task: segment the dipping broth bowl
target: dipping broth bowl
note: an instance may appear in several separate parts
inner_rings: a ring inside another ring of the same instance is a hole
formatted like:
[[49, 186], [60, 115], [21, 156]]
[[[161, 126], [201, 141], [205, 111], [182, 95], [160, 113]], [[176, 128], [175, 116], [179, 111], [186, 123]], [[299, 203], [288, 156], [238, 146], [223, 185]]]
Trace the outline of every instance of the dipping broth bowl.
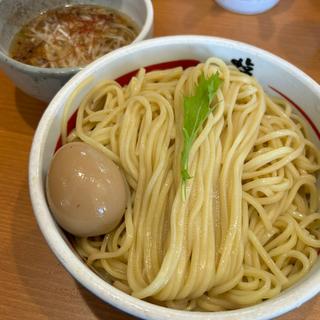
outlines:
[[[177, 66], [191, 60], [205, 61], [208, 57], [215, 56], [220, 58], [229, 63], [233, 62], [241, 71], [250, 71], [260, 82], [267, 93], [276, 96], [280, 96], [293, 102], [297, 113], [304, 117], [309, 126], [311, 138], [319, 148], [320, 108], [320, 86], [308, 76], [290, 63], [274, 55], [256, 47], [227, 39], [202, 36], [174, 36], [148, 40], [134, 44], [126, 48], [121, 48], [97, 60], [85, 68], [71, 79], [57, 94], [47, 108], [40, 122], [35, 134], [30, 156], [29, 175], [29, 184], [31, 199], [35, 216], [42, 233], [54, 253], [70, 274], [85, 287], [102, 300], [125, 312], [143, 319], [164, 320], [235, 320], [264, 320], [271, 319], [296, 308], [320, 292], [320, 258], [309, 273], [293, 286], [285, 290], [278, 296], [262, 303], [253, 306], [231, 311], [207, 312], [198, 312], [182, 311], [170, 309], [137, 299], [117, 289], [101, 278], [86, 265], [78, 255], [64, 233], [56, 223], [49, 209], [45, 194], [45, 184], [46, 174], [60, 135], [61, 122], [63, 111], [67, 100], [74, 91], [78, 90], [72, 102], [69, 117], [73, 114], [88, 91], [103, 79], [116, 79], [142, 67], [158, 64], [165, 66]], [[91, 82], [83, 82], [90, 77]]]
[[137, 25], [140, 31], [133, 42], [137, 42], [151, 37], [153, 30], [153, 8], [151, 0], [95, 0], [91, 1], [71, 0], [67, 1], [63, 0], [0, 0], [0, 67], [12, 80], [19, 89], [32, 96], [42, 101], [49, 102], [55, 94], [72, 76], [78, 72], [81, 68], [77, 67], [65, 68], [45, 68], [28, 65], [13, 59], [9, 56], [9, 49], [13, 37], [21, 28], [25, 24], [40, 13], [44, 11], [69, 4], [94, 4], [108, 7], [122, 12], [131, 18]]

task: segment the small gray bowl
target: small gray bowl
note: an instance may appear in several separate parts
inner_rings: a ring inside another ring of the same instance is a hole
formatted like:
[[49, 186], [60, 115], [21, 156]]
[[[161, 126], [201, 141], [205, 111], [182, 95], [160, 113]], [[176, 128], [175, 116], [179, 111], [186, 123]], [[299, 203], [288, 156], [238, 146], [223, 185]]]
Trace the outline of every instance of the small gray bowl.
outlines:
[[73, 0], [0, 0], [0, 67], [15, 84], [20, 89], [26, 93], [42, 101], [49, 102], [55, 94], [74, 74], [82, 69], [78, 67], [70, 68], [45, 68], [37, 67], [21, 63], [9, 57], [8, 53], [11, 41], [13, 37], [19, 29], [33, 17], [43, 11], [68, 4], [75, 4], [79, 3], [84, 4], [97, 4], [106, 6], [120, 11], [128, 15], [136, 22], [141, 31], [133, 42], [137, 42], [151, 37], [153, 29], [153, 9], [151, 0]]

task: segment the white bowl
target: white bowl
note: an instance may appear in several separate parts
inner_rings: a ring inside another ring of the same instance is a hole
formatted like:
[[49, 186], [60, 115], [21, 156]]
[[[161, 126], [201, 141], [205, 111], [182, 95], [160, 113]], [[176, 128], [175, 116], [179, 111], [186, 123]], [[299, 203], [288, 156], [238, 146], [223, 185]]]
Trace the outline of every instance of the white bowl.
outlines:
[[308, 274], [297, 284], [281, 293], [278, 297], [254, 306], [232, 311], [216, 312], [192, 312], [169, 309], [136, 299], [120, 291], [103, 280], [85, 265], [78, 257], [73, 248], [55, 222], [48, 208], [45, 196], [45, 176], [60, 133], [60, 123], [66, 100], [75, 89], [89, 76], [93, 78], [92, 82], [80, 89], [72, 105], [71, 112], [75, 111], [82, 97], [98, 82], [102, 79], [109, 78], [114, 79], [140, 67], [170, 61], [185, 59], [192, 59], [203, 60], [211, 56], [217, 56], [228, 62], [233, 59], [250, 59], [254, 66], [253, 74], [263, 85], [266, 91], [276, 94], [271, 87], [278, 90], [304, 109], [304, 114], [316, 127], [311, 131], [312, 137], [319, 147], [319, 133], [316, 128], [320, 126], [320, 88], [318, 84], [297, 68], [277, 56], [252, 46], [235, 41], [219, 38], [200, 36], [174, 36], [147, 40], [116, 51], [99, 59], [80, 72], [67, 83], [58, 93], [49, 105], [40, 122], [35, 135], [30, 155], [29, 182], [30, 193], [34, 212], [40, 228], [49, 245], [57, 257], [74, 278], [96, 295], [106, 302], [124, 311], [141, 318], [148, 319], [231, 320], [270, 319], [298, 307], [320, 291], [320, 258]]
[[20, 28], [32, 18], [43, 11], [67, 4], [75, 4], [79, 3], [84, 4], [88, 3], [102, 5], [121, 11], [133, 19], [141, 30], [132, 43], [153, 37], [153, 8], [151, 0], [73, 0], [53, 0], [49, 1], [27, 0], [0, 0], [0, 68], [12, 79], [16, 86], [26, 93], [45, 102], [49, 102], [56, 93], [72, 76], [78, 72], [81, 68], [77, 67], [67, 68], [45, 68], [37, 67], [25, 64], [11, 58], [8, 53], [12, 38]]
[[262, 13], [274, 7], [279, 1], [280, 0], [216, 0], [217, 3], [227, 10], [242, 14], [257, 14]]

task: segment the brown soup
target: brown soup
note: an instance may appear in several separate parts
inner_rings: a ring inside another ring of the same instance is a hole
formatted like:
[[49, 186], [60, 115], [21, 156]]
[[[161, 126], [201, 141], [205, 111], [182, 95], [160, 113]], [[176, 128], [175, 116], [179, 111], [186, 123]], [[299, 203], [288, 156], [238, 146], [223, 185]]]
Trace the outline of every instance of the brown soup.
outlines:
[[43, 12], [25, 25], [22, 28], [13, 38], [10, 49], [10, 56], [20, 62], [35, 66], [48, 68], [84, 66], [99, 57], [113, 50], [131, 43], [136, 37], [138, 33], [138, 28], [134, 21], [129, 17], [113, 9], [95, 5], [70, 5]]

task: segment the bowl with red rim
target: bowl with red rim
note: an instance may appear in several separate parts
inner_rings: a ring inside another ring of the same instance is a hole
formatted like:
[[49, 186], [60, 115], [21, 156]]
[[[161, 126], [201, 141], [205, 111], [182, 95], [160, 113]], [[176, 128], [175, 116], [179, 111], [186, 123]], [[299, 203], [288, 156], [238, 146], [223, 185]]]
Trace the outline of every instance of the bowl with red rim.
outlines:
[[207, 312], [193, 312], [170, 309], [137, 299], [117, 289], [101, 278], [89, 268], [79, 257], [63, 232], [55, 222], [49, 210], [45, 195], [45, 179], [49, 164], [60, 136], [61, 121], [64, 107], [69, 96], [76, 91], [68, 116], [70, 129], [74, 126], [74, 113], [87, 92], [103, 79], [115, 79], [122, 85], [126, 84], [139, 68], [144, 67], [148, 70], [157, 70], [180, 66], [186, 68], [213, 56], [219, 57], [226, 62], [234, 65], [241, 71], [256, 77], [262, 85], [265, 91], [271, 95], [279, 96], [289, 101], [297, 112], [307, 121], [312, 141], [319, 147], [320, 109], [320, 88], [318, 84], [303, 72], [288, 62], [268, 52], [250, 45], [227, 39], [203, 36], [173, 36], [147, 40], [115, 51], [97, 60], [85, 68], [70, 80], [56, 95], [49, 105], [42, 118], [35, 134], [30, 155], [29, 176], [29, 187], [34, 213], [41, 231], [53, 252], [71, 275], [85, 287], [104, 301], [134, 316], [145, 319], [187, 319], [226, 320], [270, 319], [296, 308], [320, 292], [320, 259], [305, 277], [293, 286], [285, 290], [278, 296], [262, 303], [253, 306], [231, 311]]
[[83, 68], [78, 66], [70, 67], [39, 67], [23, 63], [11, 58], [10, 53], [10, 48], [13, 37], [21, 28], [21, 27], [40, 14], [48, 10], [68, 5], [86, 4], [104, 6], [111, 9], [116, 10], [124, 14], [134, 21], [138, 29], [138, 33], [133, 43], [152, 37], [153, 29], [153, 8], [151, 0], [98, 0], [90, 1], [68, 0], [70, 1], [60, 0], [41, 1], [33, 0], [0, 0], [0, 67], [12, 80], [19, 89], [32, 96], [42, 101], [49, 102], [58, 90], [75, 74]]

